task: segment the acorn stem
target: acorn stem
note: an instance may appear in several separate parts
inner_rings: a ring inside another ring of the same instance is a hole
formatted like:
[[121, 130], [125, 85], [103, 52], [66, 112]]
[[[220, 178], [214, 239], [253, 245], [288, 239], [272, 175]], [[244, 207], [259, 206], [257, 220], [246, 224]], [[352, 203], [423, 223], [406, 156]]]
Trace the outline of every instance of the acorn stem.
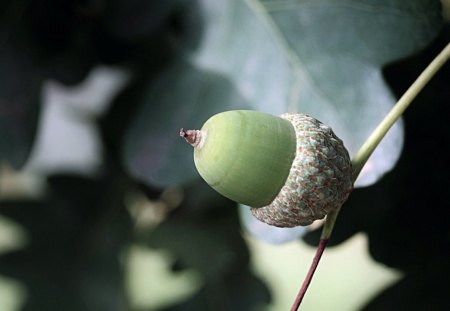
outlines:
[[325, 249], [328, 242], [328, 239], [321, 239], [318, 246], [312, 263], [303, 283], [302, 288], [301, 288], [291, 309], [291, 311], [296, 311], [300, 305], [306, 293], [306, 291], [311, 281], [316, 269], [317, 268], [320, 261], [320, 259]]
[[195, 148], [201, 148], [204, 142], [204, 141], [206, 134], [203, 132], [199, 130], [189, 130], [185, 131], [182, 127], [179, 132], [180, 137], [183, 137], [189, 144]]
[[[354, 184], [362, 169], [375, 149], [395, 122], [401, 117], [404, 112], [419, 93], [450, 57], [450, 42], [444, 48], [425, 69], [397, 102], [391, 110], [372, 133], [359, 150], [352, 160], [353, 169], [354, 169], [352, 178]], [[290, 311], [297, 311], [302, 300], [305, 295], [324, 250], [333, 230], [340, 208], [328, 214], [322, 231], [320, 241], [316, 251], [316, 254], [300, 290]]]

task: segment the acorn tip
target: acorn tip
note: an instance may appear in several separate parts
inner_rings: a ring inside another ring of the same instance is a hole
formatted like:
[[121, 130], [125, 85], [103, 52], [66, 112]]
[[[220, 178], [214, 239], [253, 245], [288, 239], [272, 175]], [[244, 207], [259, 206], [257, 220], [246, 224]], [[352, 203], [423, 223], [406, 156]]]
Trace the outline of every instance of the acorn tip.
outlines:
[[181, 128], [179, 132], [180, 137], [182, 137], [190, 144], [195, 147], [199, 142], [198, 141], [200, 137], [199, 132], [200, 131], [194, 130], [189, 130], [185, 131], [184, 128]]

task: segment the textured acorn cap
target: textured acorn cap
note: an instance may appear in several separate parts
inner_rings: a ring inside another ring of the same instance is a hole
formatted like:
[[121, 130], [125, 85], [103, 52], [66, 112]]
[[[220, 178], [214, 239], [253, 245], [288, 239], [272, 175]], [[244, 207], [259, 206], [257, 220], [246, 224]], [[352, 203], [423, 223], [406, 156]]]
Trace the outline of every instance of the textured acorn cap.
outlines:
[[258, 219], [268, 224], [280, 227], [292, 227], [309, 225], [315, 220], [324, 218], [328, 213], [339, 208], [345, 202], [353, 187], [352, 178], [352, 168], [349, 155], [341, 140], [336, 136], [330, 128], [314, 118], [304, 114], [293, 114], [287, 113], [280, 116], [291, 122], [295, 129], [296, 139], [296, 153], [287, 180], [274, 200], [269, 205], [258, 208], [252, 208], [252, 214]]

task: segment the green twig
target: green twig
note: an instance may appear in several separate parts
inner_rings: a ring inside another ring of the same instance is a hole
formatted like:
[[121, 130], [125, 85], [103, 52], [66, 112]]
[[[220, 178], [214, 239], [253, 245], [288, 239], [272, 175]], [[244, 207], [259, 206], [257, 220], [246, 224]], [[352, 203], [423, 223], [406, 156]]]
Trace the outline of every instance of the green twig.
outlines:
[[[353, 182], [355, 182], [361, 171], [371, 155], [392, 126], [401, 116], [418, 94], [445, 63], [450, 57], [450, 42], [434, 59], [419, 76], [399, 100], [361, 147], [352, 160], [353, 168]], [[322, 230], [320, 241], [313, 261], [307, 275], [292, 307], [291, 311], [297, 310], [305, 294], [324, 251], [327, 243], [331, 235], [340, 209], [339, 209], [327, 215], [326, 221]]]

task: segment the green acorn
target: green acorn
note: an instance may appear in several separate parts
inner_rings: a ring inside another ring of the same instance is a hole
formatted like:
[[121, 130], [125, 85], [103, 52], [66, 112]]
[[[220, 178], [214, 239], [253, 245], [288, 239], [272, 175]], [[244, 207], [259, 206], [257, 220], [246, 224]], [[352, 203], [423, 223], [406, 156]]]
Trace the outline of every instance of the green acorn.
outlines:
[[255, 111], [237, 110], [216, 114], [206, 121], [201, 130], [180, 130], [180, 135], [194, 147], [194, 159], [198, 172], [207, 183], [218, 192], [232, 200], [251, 207], [253, 216], [266, 223], [279, 227], [292, 227], [300, 225], [308, 225], [315, 220], [320, 219], [343, 204], [352, 190], [352, 167], [348, 153], [342, 142], [329, 127], [307, 115], [286, 113], [279, 117]]

